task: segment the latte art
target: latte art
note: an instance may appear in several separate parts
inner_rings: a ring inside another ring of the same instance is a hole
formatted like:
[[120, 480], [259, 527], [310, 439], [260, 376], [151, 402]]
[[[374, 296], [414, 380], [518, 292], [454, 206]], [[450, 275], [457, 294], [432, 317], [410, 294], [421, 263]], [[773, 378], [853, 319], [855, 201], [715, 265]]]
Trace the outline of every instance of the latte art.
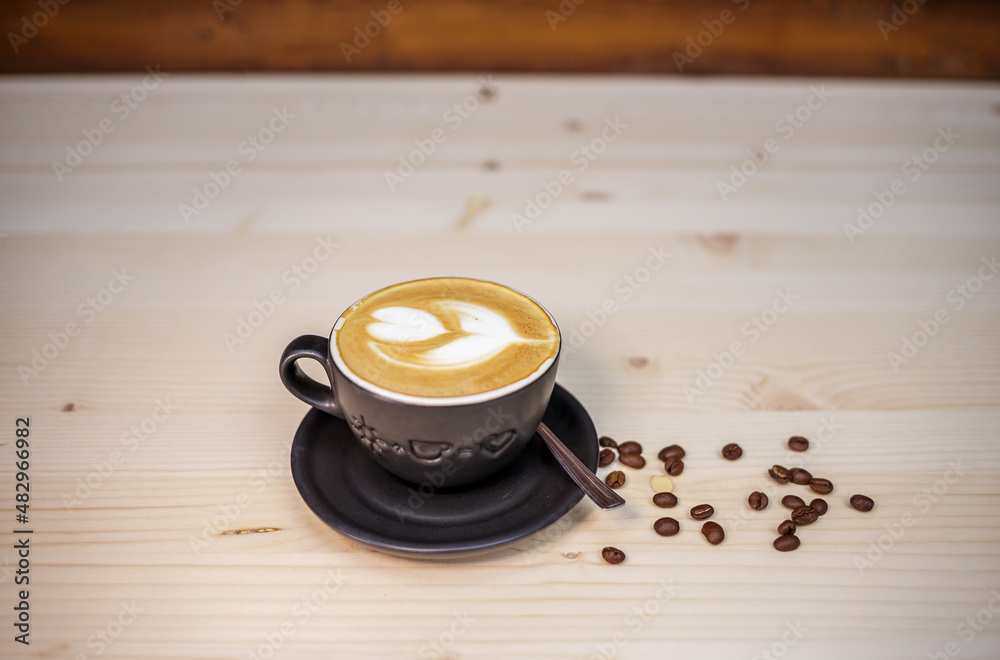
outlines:
[[456, 278], [438, 278], [397, 285], [375, 293], [360, 301], [343, 315], [336, 329], [336, 345], [345, 364], [362, 379], [391, 391], [420, 396], [459, 396], [489, 391], [528, 377], [556, 355], [559, 343], [558, 332], [550, 317], [537, 303], [519, 293], [492, 283]]

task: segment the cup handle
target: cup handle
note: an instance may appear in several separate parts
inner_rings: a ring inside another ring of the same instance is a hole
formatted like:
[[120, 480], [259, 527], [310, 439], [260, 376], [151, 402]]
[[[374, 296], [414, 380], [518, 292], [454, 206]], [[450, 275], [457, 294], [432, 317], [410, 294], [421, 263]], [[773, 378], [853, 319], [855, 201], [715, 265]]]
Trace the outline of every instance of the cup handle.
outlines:
[[[344, 415], [338, 402], [332, 385], [333, 378], [329, 371], [328, 339], [314, 335], [303, 335], [291, 341], [285, 349], [281, 357], [279, 370], [282, 383], [297, 398], [325, 413], [342, 418]], [[321, 363], [331, 381], [330, 386], [325, 385], [308, 376], [296, 362], [301, 358], [311, 358]]]

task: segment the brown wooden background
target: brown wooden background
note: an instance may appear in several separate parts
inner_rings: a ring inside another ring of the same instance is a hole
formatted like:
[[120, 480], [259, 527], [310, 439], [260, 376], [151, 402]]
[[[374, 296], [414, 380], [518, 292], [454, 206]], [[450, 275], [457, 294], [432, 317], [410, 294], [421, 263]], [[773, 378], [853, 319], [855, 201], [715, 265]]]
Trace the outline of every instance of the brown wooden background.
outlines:
[[[1000, 3], [992, 1], [902, 0], [745, 0], [664, 2], [635, 0], [467, 0], [167, 0], [160, 2], [116, 0], [40, 0], [3, 0], [0, 4], [0, 26], [7, 42], [0, 50], [0, 72], [137, 71], [156, 64], [169, 71], [479, 71], [679, 73], [674, 57], [726, 9], [736, 17], [718, 36], [701, 35], [709, 45], [691, 62], [684, 62], [683, 74], [756, 74], [1000, 78]], [[347, 60], [341, 43], [353, 44], [357, 32], [373, 20], [372, 10], [392, 17], [387, 26], [368, 25], [375, 36]], [[898, 31], [879, 29], [879, 20], [891, 22], [895, 6]], [[563, 6], [565, 18], [553, 27], [550, 20]], [[32, 38], [19, 39], [31, 33], [32, 21], [41, 26]], [[387, 12], [391, 2], [399, 2], [395, 16]]]

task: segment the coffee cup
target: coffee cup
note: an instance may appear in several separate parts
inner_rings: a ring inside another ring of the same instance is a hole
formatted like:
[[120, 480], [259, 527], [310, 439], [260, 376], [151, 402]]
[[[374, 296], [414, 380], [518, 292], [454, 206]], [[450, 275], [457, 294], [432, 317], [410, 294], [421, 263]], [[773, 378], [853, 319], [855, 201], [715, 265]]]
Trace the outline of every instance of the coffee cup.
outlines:
[[[479, 481], [502, 469], [520, 453], [537, 430], [554, 387], [561, 342], [558, 326], [551, 314], [535, 300], [509, 287], [481, 280], [448, 277], [426, 279], [389, 286], [358, 300], [338, 318], [328, 338], [308, 334], [290, 341], [280, 359], [280, 378], [287, 389], [299, 399], [323, 412], [344, 419], [360, 443], [381, 467], [404, 480], [437, 488], [458, 487]], [[322, 364], [331, 385], [323, 384], [306, 375], [296, 361], [304, 357]]]

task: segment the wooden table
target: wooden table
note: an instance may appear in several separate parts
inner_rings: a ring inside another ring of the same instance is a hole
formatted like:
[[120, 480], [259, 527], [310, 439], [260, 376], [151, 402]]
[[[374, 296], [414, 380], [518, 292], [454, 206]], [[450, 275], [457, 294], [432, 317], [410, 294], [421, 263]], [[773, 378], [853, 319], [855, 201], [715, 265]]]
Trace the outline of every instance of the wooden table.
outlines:
[[[996, 85], [745, 79], [385, 77], [192, 77], [8, 78], [0, 83], [3, 152], [0, 167], [0, 321], [3, 526], [2, 657], [215, 658], [993, 658], [1000, 657], [1000, 342], [1000, 277], [1000, 89]], [[360, 547], [322, 524], [299, 498], [289, 472], [289, 444], [305, 409], [276, 378], [279, 352], [297, 334], [323, 332], [356, 297], [390, 283], [440, 273], [502, 280], [550, 306], [567, 341], [558, 379], [588, 408], [600, 433], [644, 444], [648, 466], [628, 473], [625, 508], [605, 513], [584, 500], [559, 523], [490, 555], [445, 562], [410, 561]], [[800, 465], [835, 482], [828, 515], [801, 533], [802, 548], [786, 555], [771, 548], [782, 495], [805, 490], [771, 483], [764, 471], [773, 464]], [[654, 535], [650, 482], [658, 448], [677, 441], [688, 450], [687, 469], [675, 481], [682, 532], [672, 539]], [[15, 430], [18, 417], [30, 418], [30, 522], [15, 522]], [[714, 504], [728, 539], [709, 547], [685, 511], [701, 501]], [[28, 588], [31, 646], [13, 642], [18, 590]], [[30, 586], [15, 586], [19, 542], [30, 528]], [[757, 488], [773, 494], [770, 509], [751, 513], [745, 497]], [[875, 498], [876, 510], [863, 515], [845, 504], [856, 491]], [[792, 433], [813, 439], [809, 453], [793, 456], [784, 445]], [[606, 544], [625, 550], [627, 562], [612, 567], [599, 557]], [[733, 464], [719, 456], [726, 442], [740, 443], [746, 454]], [[409, 177], [398, 159], [419, 162]]]

